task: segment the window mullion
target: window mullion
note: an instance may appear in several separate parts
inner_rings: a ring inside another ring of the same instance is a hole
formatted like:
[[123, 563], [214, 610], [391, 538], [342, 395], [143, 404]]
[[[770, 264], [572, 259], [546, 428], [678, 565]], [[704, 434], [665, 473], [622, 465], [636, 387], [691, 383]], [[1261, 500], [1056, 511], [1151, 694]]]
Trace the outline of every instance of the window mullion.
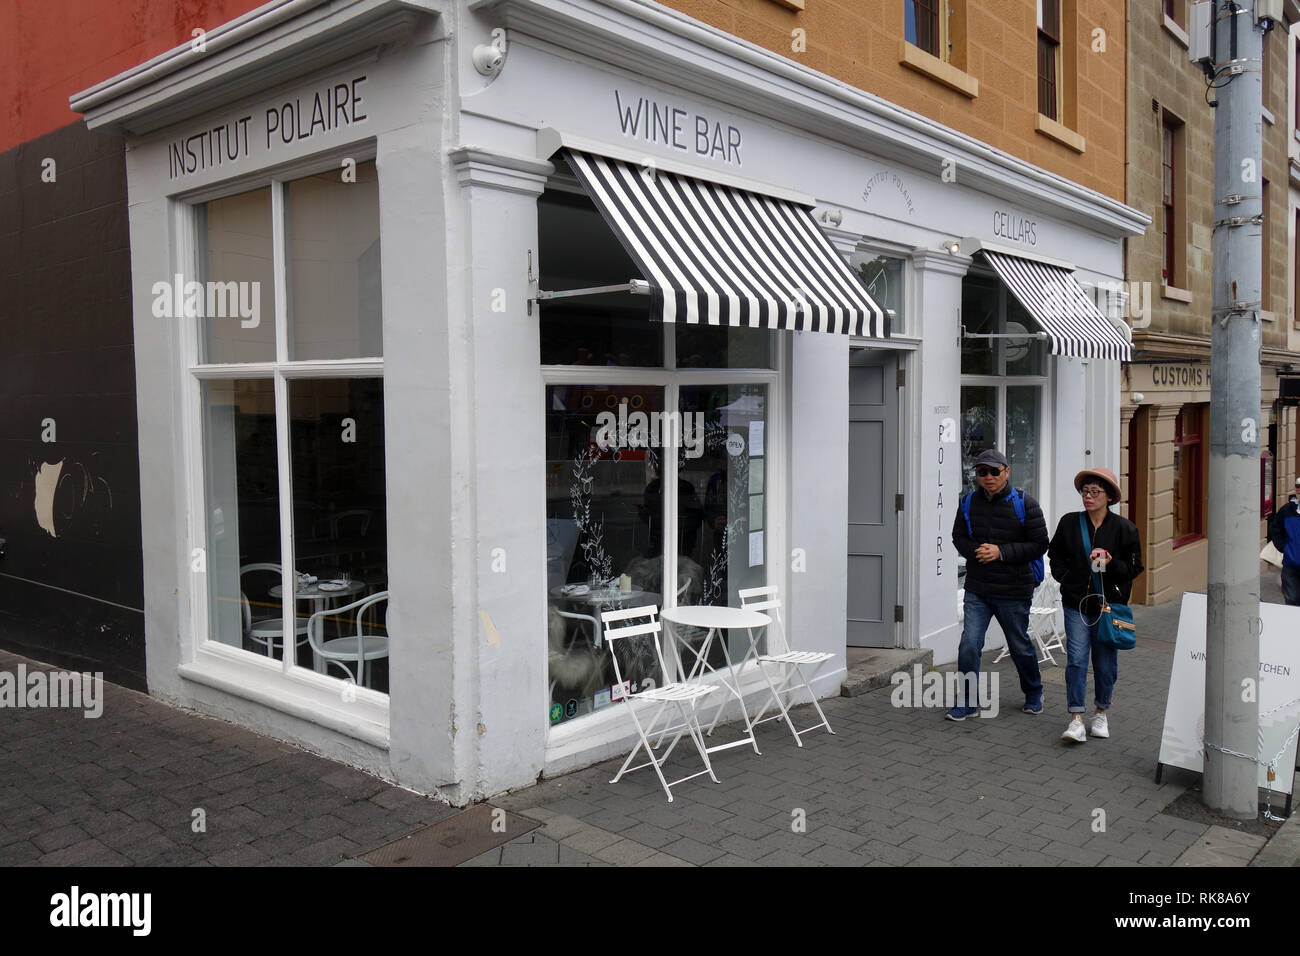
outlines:
[[[671, 608], [677, 606], [678, 551], [681, 545], [678, 539], [680, 527], [678, 517], [678, 448], [665, 443], [659, 450], [661, 457], [661, 486], [664, 505], [663, 526], [663, 581], [662, 606]], [[674, 380], [664, 389], [664, 411], [668, 412], [680, 408], [679, 387]], [[665, 681], [670, 679], [665, 674]]]
[[[277, 368], [274, 379], [279, 508], [280, 514], [282, 576], [282, 665], [286, 674], [296, 662], [296, 561], [294, 547], [288, 382], [281, 368]], [[275, 330], [275, 351], [277, 363], [286, 363], [288, 359], [288, 306], [285, 203], [285, 184], [274, 179], [271, 184]]]

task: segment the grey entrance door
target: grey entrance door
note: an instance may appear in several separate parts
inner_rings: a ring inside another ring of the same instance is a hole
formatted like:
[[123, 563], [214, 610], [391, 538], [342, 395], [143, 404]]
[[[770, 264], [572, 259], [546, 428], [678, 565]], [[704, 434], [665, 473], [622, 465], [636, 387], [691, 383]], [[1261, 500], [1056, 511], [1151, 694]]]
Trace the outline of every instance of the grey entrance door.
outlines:
[[861, 647], [894, 647], [898, 560], [896, 496], [898, 489], [898, 413], [897, 359], [892, 352], [867, 350], [851, 352], [849, 375], [849, 487], [847, 645]]

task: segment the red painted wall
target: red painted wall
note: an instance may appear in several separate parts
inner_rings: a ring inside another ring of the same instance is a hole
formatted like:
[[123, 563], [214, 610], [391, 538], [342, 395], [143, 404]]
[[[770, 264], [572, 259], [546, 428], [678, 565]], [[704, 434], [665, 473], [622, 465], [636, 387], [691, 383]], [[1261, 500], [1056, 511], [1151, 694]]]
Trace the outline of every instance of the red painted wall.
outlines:
[[0, 98], [4, 117], [0, 125], [0, 153], [81, 119], [67, 107], [69, 96], [190, 40], [194, 28], [212, 29], [263, 4], [260, 0], [1, 0], [0, 5]]

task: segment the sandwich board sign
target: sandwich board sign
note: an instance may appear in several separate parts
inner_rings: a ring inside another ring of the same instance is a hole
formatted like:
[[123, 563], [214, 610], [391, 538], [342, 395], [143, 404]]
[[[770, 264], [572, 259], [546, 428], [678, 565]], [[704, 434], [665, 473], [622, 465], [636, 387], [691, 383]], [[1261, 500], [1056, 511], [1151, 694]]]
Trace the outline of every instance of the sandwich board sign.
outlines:
[[[1296, 756], [1297, 738], [1291, 738], [1283, 754], [1278, 753], [1300, 720], [1300, 607], [1261, 603], [1260, 663], [1256, 686], [1259, 716], [1258, 787], [1291, 795]], [[1199, 773], [1203, 772], [1204, 747], [1205, 667], [1207, 595], [1185, 592], [1182, 602], [1159, 759], [1161, 765], [1178, 767]], [[1276, 757], [1276, 780], [1267, 781], [1267, 763]]]

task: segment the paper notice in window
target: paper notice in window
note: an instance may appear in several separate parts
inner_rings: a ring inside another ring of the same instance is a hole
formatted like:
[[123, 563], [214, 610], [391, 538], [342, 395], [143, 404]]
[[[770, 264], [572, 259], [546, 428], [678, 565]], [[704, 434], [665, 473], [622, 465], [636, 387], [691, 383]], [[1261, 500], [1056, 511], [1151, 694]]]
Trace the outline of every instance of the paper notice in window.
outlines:
[[751, 459], [749, 462], [749, 489], [750, 494], [761, 494], [764, 490], [764, 472], [762, 459]]
[[764, 499], [764, 495], [749, 495], [749, 526], [751, 530], [762, 530], [764, 526], [763, 523], [763, 517], [764, 511], [763, 507]]
[[764, 455], [764, 421], [754, 421], [749, 423], [749, 456], [755, 457]]
[[749, 534], [749, 549], [748, 562], [750, 567], [762, 565], [764, 558], [763, 531], [754, 531]]

